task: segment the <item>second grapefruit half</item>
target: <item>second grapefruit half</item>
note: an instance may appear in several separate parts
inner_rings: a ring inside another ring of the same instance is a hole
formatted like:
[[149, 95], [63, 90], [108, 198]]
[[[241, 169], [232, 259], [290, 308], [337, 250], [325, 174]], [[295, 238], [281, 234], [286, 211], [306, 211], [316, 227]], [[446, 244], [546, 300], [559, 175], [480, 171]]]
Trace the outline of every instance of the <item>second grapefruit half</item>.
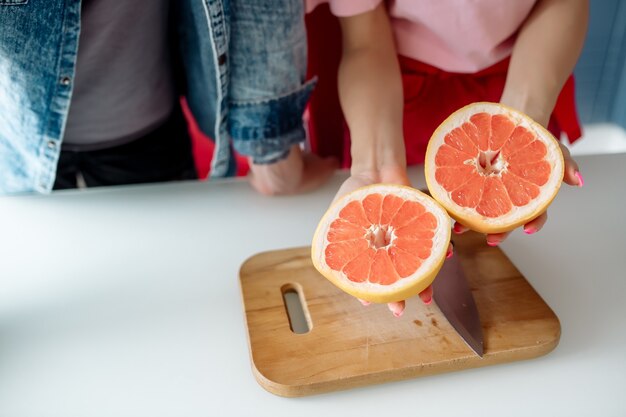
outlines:
[[538, 216], [545, 211], [558, 192], [564, 174], [564, 162], [562, 153], [556, 139], [543, 127], [524, 114], [500, 104], [483, 102], [471, 104], [453, 113], [434, 132], [428, 145], [425, 161], [425, 176], [430, 193], [457, 221], [474, 230], [485, 233], [498, 233], [512, 230]]
[[451, 224], [446, 211], [430, 197], [410, 187], [387, 184], [378, 184], [357, 189], [336, 201], [325, 214], [319, 223], [312, 242], [312, 261], [317, 270], [334, 284], [346, 292], [363, 300], [380, 303], [404, 300], [419, 293], [431, 284], [442, 265], [445, 258], [450, 238]]

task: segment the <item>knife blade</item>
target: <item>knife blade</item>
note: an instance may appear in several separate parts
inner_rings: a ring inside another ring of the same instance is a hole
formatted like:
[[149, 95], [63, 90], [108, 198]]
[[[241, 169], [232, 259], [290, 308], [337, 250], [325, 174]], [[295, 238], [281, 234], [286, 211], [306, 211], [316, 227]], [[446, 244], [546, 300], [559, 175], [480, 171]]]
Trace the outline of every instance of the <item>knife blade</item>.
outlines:
[[445, 261], [443, 266], [433, 283], [433, 296], [436, 303], [448, 321], [471, 349], [482, 358], [483, 356], [483, 337], [481, 324], [476, 305], [464, 273], [457, 255]]

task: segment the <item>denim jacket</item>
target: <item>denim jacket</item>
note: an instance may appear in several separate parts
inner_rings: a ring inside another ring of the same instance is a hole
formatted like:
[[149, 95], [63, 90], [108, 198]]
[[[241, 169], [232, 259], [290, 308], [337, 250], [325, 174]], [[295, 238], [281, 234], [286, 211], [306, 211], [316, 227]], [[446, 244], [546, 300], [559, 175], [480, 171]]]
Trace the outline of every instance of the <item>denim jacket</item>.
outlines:
[[[215, 140], [216, 145], [212, 163], [212, 178], [232, 175], [235, 171], [232, 149], [252, 157], [255, 163], [272, 163], [284, 157], [291, 145], [301, 142], [305, 136], [302, 121], [302, 113], [313, 87], [313, 82], [305, 82], [306, 64], [306, 40], [303, 0], [174, 0], [175, 35], [186, 87], [187, 101], [202, 131]], [[52, 189], [66, 121], [71, 100], [79, 37], [81, 0], [0, 0], [0, 194], [20, 193], [34, 191], [46, 193]]]

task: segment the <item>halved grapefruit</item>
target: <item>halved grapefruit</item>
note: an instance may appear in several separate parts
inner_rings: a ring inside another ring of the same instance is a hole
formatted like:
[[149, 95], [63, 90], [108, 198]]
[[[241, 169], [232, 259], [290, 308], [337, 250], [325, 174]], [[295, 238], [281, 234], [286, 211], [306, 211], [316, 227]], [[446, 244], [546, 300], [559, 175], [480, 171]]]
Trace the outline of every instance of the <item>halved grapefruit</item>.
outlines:
[[312, 242], [312, 261], [318, 271], [342, 290], [360, 299], [378, 303], [400, 301], [419, 293], [430, 285], [443, 264], [450, 239], [451, 221], [445, 210], [430, 197], [410, 187], [387, 184], [378, 184], [360, 188], [342, 197], [331, 206], [319, 223]]
[[431, 194], [448, 212], [450, 216], [469, 228], [484, 233], [498, 233], [513, 230], [543, 213], [556, 195], [560, 187], [564, 172], [564, 162], [562, 153], [556, 139], [543, 127], [524, 114], [501, 104], [482, 102], [468, 105], [450, 115], [434, 132], [428, 145], [425, 160], [425, 175], [428, 188]]

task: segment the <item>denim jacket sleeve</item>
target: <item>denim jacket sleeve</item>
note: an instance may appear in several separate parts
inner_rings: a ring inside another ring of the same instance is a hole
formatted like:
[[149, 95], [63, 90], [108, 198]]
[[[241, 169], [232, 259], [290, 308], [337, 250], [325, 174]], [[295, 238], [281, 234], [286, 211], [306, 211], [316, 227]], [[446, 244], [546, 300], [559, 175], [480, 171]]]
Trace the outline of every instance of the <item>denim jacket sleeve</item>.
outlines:
[[306, 140], [302, 118], [304, 110], [316, 80], [305, 82], [307, 53], [306, 46], [306, 31], [304, 21], [304, 1], [282, 0], [231, 0], [231, 26], [230, 65], [231, 73], [229, 90], [228, 129], [236, 151], [253, 158], [254, 163], [264, 164], [276, 162], [286, 156], [291, 146]]

